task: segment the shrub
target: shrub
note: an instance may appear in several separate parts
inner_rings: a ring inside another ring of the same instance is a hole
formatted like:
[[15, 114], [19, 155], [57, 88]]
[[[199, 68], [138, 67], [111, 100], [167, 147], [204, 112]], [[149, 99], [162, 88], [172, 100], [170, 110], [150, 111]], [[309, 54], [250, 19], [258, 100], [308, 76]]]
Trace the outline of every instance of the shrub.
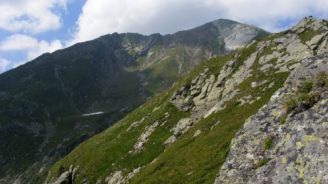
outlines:
[[286, 100], [284, 104], [284, 108], [285, 108], [287, 114], [289, 113], [297, 107], [298, 103], [296, 99], [292, 97], [288, 97], [290, 98]]
[[61, 165], [58, 170], [57, 172], [57, 176], [59, 176], [63, 173], [65, 172], [65, 168]]
[[[319, 100], [320, 96], [320, 94], [312, 92], [310, 93], [303, 93], [299, 94], [295, 97], [288, 97], [290, 98], [286, 100], [284, 104], [284, 107], [286, 111], [286, 116], [281, 118], [281, 121], [282, 121], [283, 118], [287, 118], [287, 115], [291, 112], [297, 108], [299, 110], [295, 110], [300, 112], [302, 111], [310, 108]], [[283, 123], [281, 122], [282, 123], [283, 125], [284, 121]]]
[[263, 159], [259, 161], [257, 165], [257, 168], [261, 167], [265, 165], [267, 165], [267, 163], [271, 160], [269, 159]]
[[288, 116], [288, 115], [289, 114], [285, 113], [281, 116], [280, 120], [280, 124], [285, 124], [286, 120]]
[[320, 72], [316, 77], [315, 84], [316, 87], [322, 87], [320, 88], [324, 87], [328, 87], [328, 74], [324, 72]]
[[305, 94], [300, 94], [297, 98], [297, 100], [300, 104], [301, 102], [310, 104], [311, 106], [317, 102], [320, 95], [317, 93], [309, 93]]
[[264, 143], [264, 149], [267, 150], [271, 148], [273, 141], [273, 137], [271, 136], [267, 136], [269, 137], [265, 138]]
[[309, 93], [313, 88], [313, 82], [311, 81], [304, 81], [301, 85], [300, 87], [299, 85], [298, 92], [301, 93]]

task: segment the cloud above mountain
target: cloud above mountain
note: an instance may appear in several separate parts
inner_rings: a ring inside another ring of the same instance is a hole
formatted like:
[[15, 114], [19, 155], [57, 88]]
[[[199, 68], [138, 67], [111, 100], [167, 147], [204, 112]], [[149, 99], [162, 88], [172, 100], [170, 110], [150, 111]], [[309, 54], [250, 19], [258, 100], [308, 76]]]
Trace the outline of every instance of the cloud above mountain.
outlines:
[[115, 32], [136, 32], [144, 34], [160, 33], [164, 34], [171, 33], [181, 30], [188, 29], [219, 18], [231, 19], [260, 27], [273, 32], [284, 30], [294, 24], [305, 16], [313, 15], [318, 18], [328, 18], [328, 0], [32, 0], [0, 0], [0, 73], [17, 65], [33, 59], [43, 53], [66, 47], [78, 42], [84, 41], [96, 38], [102, 35]]
[[172, 33], [178, 30], [190, 28], [218, 18], [224, 18], [231, 19], [255, 25], [271, 31], [279, 31], [288, 27], [304, 16], [313, 15], [320, 17], [328, 17], [328, 1], [324, 0], [224, 0], [132, 0], [87, 0], [82, 10], [82, 12], [77, 22], [77, 30], [73, 39], [75, 41], [82, 41], [94, 38], [101, 35], [114, 32], [136, 32], [148, 34], [157, 32], [164, 33]]
[[65, 7], [68, 0], [35, 0], [31, 1], [21, 0], [1, 0], [0, 5], [0, 28], [9, 31], [13, 32], [20, 31], [30, 33], [38, 33], [56, 29], [60, 27], [61, 23], [61, 18], [52, 10], [58, 6]]
[[[55, 38], [47, 37], [42, 39], [36, 38], [40, 35], [43, 36], [48, 33], [61, 28], [63, 23], [63, 21], [59, 10], [66, 10], [66, 6], [71, 0], [35, 0], [31, 1], [23, 0], [1, 0], [0, 5], [0, 73], [33, 59], [38, 56], [46, 52], [51, 52], [63, 47], [62, 42]], [[15, 59], [8, 59], [7, 56], [15, 56]], [[18, 57], [20, 55], [24, 56]]]
[[59, 49], [63, 48], [62, 42], [58, 40], [54, 40], [50, 42], [43, 40], [40, 41], [30, 36], [19, 34], [15, 34], [8, 37], [0, 43], [0, 51], [13, 51], [11, 52], [18, 51], [26, 51], [27, 53], [27, 59], [29, 60], [33, 59], [43, 53], [48, 52], [52, 52]]

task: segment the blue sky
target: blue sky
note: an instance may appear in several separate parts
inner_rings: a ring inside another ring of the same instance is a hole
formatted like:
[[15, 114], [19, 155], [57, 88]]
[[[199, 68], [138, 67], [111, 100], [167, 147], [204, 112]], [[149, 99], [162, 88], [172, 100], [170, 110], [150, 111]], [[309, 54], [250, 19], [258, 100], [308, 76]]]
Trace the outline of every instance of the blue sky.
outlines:
[[75, 43], [92, 39], [105, 34], [116, 32], [136, 32], [146, 34], [158, 32], [165, 34], [191, 28], [216, 19], [221, 18], [231, 19], [250, 24], [260, 27], [272, 32], [276, 32], [289, 28], [305, 16], [312, 15], [318, 18], [328, 18], [328, 0], [322, 0], [208, 0], [0, 0], [0, 26], [0, 73], [6, 71], [29, 61], [46, 52], [50, 52], [67, 47]]

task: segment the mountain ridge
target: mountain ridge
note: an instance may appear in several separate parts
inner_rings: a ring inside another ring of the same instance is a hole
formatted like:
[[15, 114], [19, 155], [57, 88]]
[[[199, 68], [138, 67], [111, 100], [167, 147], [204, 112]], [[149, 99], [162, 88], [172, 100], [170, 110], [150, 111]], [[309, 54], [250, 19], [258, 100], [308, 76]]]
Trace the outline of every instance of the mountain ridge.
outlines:
[[[328, 142], [324, 134], [328, 129], [325, 123], [327, 108], [325, 95], [328, 90], [327, 58], [328, 44], [328, 20], [318, 20], [308, 16], [291, 29], [271, 35], [251, 43], [244, 49], [204, 62], [166, 91], [135, 110], [110, 128], [77, 146], [73, 151], [51, 167], [47, 180], [48, 183], [71, 181], [75, 183], [92, 182], [113, 184], [122, 183], [226, 183], [283, 182], [298, 183], [302, 181], [326, 183], [327, 174], [319, 171], [328, 169], [324, 164], [328, 158], [321, 147]], [[274, 166], [287, 170], [281, 174]], [[318, 167], [316, 158], [319, 154], [321, 161]], [[311, 112], [318, 114], [319, 118], [310, 115]], [[286, 134], [294, 139], [283, 138]], [[291, 148], [294, 155], [288, 155]], [[311, 129], [303, 131], [303, 126]], [[294, 96], [285, 97], [286, 93]]]
[[[115, 34], [106, 35], [92, 41], [83, 42], [50, 54], [44, 54], [32, 61], [0, 75], [0, 133], [1, 147], [0, 158], [1, 162], [0, 173], [0, 183], [16, 182], [27, 183], [41, 182], [48, 166], [58, 158], [66, 154], [79, 143], [106, 128], [143, 103], [151, 96], [169, 87], [181, 76], [209, 57], [227, 52], [224, 46], [224, 41], [217, 28], [209, 30], [203, 27], [199, 27], [192, 30], [165, 36], [157, 35], [145, 36], [138, 34]], [[262, 30], [252, 27], [250, 31], [255, 31], [252, 38], [247, 35], [248, 42], [267, 33]], [[83, 116], [83, 114], [95, 114], [92, 116]], [[235, 26], [240, 23], [230, 22]], [[244, 23], [242, 27], [247, 27]]]

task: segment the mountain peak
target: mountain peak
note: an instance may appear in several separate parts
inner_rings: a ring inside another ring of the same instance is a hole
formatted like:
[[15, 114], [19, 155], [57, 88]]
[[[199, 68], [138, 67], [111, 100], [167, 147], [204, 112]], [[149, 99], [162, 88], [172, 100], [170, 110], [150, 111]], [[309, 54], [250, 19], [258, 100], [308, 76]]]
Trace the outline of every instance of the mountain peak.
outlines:
[[219, 20], [212, 21], [211, 24], [216, 27], [218, 31], [224, 38], [225, 46], [227, 50], [233, 50], [244, 47], [245, 46], [252, 40], [258, 36], [256, 35], [261, 35], [268, 34], [268, 32], [251, 25], [245, 24], [230, 20], [224, 19], [217, 19]]
[[322, 19], [318, 19], [312, 16], [309, 16], [305, 17], [296, 24], [292, 29], [294, 31], [298, 32], [302, 32], [306, 29], [310, 28], [316, 31], [323, 29], [327, 30], [327, 28], [328, 24], [326, 20]]

